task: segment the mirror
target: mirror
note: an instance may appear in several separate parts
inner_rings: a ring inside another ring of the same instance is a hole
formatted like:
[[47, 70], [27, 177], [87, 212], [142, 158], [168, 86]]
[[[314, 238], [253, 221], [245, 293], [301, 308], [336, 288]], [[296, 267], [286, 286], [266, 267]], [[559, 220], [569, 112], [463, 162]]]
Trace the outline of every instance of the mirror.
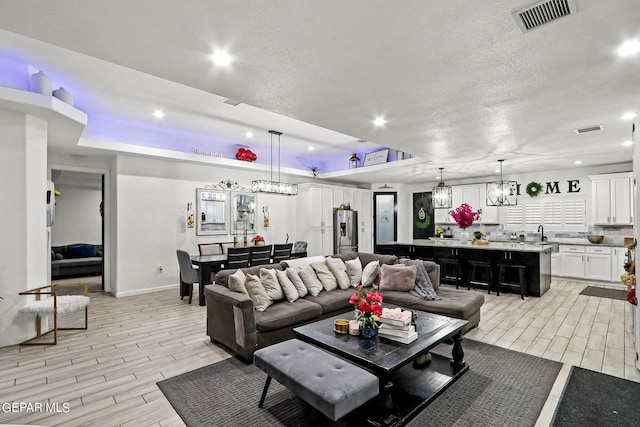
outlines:
[[231, 216], [232, 222], [231, 234], [252, 234], [256, 232], [256, 208], [257, 206], [256, 195], [252, 193], [238, 193], [232, 192]]
[[213, 191], [205, 189], [196, 189], [196, 199], [197, 203], [196, 218], [197, 222], [196, 231], [196, 235], [205, 235], [228, 234], [227, 203], [227, 192]]

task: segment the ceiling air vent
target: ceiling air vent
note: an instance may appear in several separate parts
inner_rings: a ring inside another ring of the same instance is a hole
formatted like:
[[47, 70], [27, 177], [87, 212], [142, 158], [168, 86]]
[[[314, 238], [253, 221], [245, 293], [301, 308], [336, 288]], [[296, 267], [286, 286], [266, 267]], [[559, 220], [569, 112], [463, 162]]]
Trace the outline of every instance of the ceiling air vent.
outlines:
[[569, 15], [577, 13], [577, 8], [575, 4], [575, 0], [544, 0], [519, 8], [511, 13], [523, 33], [530, 31], [543, 25]]
[[224, 98], [221, 102], [235, 107], [241, 103], [240, 101], [228, 98]]
[[601, 125], [594, 125], [586, 127], [575, 129], [575, 131], [577, 134], [581, 134], [595, 131], [599, 131], [603, 129], [603, 126]]

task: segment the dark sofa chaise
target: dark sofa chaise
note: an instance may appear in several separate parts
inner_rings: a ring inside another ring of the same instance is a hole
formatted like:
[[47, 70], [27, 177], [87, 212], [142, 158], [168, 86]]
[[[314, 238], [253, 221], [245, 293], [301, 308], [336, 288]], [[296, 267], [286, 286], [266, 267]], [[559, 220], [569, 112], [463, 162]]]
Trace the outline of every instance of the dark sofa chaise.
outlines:
[[[213, 342], [221, 343], [245, 360], [250, 360], [257, 349], [295, 337], [293, 328], [308, 323], [343, 313], [353, 313], [354, 307], [349, 302], [349, 297], [354, 293], [354, 288], [323, 291], [315, 297], [308, 295], [293, 302], [281, 301], [275, 303], [262, 312], [255, 311], [252, 300], [248, 296], [228, 289], [228, 277], [237, 270], [222, 270], [216, 274], [215, 283], [204, 287], [207, 307], [207, 333]], [[480, 308], [484, 301], [484, 296], [477, 292], [444, 288], [440, 288], [440, 266], [430, 261], [424, 261], [424, 265], [436, 292], [441, 299], [437, 301], [427, 301], [416, 297], [408, 292], [390, 291], [382, 291], [385, 303], [468, 320], [464, 332], [478, 325], [480, 320]], [[332, 255], [345, 261], [359, 257], [363, 267], [372, 261], [378, 260], [382, 264], [393, 264], [397, 262], [397, 257], [390, 255], [382, 255], [366, 253]], [[260, 268], [272, 268], [283, 271], [287, 266], [324, 259], [322, 257], [311, 257], [242, 269], [247, 274], [259, 275]]]
[[61, 246], [55, 246], [51, 248], [51, 273], [52, 279], [58, 279], [71, 277], [97, 275], [102, 274], [102, 258], [103, 254], [102, 245], [97, 245], [81, 243]]

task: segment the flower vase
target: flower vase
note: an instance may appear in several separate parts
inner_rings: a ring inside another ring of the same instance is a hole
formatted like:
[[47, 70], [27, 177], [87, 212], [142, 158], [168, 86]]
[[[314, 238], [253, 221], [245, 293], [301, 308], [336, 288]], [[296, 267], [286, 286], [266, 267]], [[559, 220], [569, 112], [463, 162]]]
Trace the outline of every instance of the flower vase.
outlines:
[[365, 339], [371, 339], [375, 338], [378, 334], [378, 326], [374, 320], [370, 319], [365, 319], [360, 322], [359, 328], [360, 336]]
[[466, 229], [462, 229], [459, 236], [459, 240], [461, 244], [467, 244], [469, 240], [469, 233]]

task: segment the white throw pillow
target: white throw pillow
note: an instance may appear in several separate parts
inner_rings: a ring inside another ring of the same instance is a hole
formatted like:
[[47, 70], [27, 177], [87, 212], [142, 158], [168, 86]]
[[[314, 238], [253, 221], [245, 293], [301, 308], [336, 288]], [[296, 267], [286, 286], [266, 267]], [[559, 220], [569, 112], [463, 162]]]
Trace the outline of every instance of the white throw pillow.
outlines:
[[315, 271], [311, 265], [306, 265], [308, 266], [303, 267], [299, 272], [300, 277], [308, 290], [310, 295], [316, 296], [323, 290], [323, 286], [316, 274]]
[[378, 276], [379, 268], [379, 261], [372, 261], [365, 266], [362, 271], [362, 284], [364, 287], [368, 287], [373, 286], [375, 281]]
[[299, 297], [298, 291], [292, 282], [287, 275], [286, 271], [275, 270], [279, 283], [283, 291], [285, 298], [290, 302], [295, 302]]
[[232, 274], [228, 277], [228, 286], [230, 290], [248, 295], [248, 293], [245, 285], [246, 277], [242, 270], [238, 269], [237, 271]]
[[280, 285], [274, 269], [261, 268], [259, 272], [259, 276], [269, 298], [273, 301], [279, 301], [284, 299], [284, 294], [282, 289]]
[[248, 274], [245, 283], [249, 296], [253, 302], [255, 310], [261, 312], [266, 310], [273, 302], [268, 296], [264, 287], [261, 282], [259, 277], [255, 275]]
[[314, 270], [324, 289], [324, 290], [328, 291], [335, 290], [338, 286], [336, 278], [330, 270], [328, 266], [324, 260], [321, 262], [312, 263], [311, 265]]
[[362, 273], [363, 271], [361, 262], [358, 256], [356, 259], [345, 261], [346, 271], [350, 281], [351, 286], [355, 287], [361, 284], [362, 278]]
[[335, 277], [337, 281], [338, 286], [342, 289], [348, 289], [351, 285], [349, 277], [347, 273], [346, 266], [342, 259], [338, 258], [326, 257], [326, 263], [329, 268]]
[[304, 284], [304, 283], [299, 275], [300, 268], [296, 267], [286, 268], [287, 277], [291, 280], [298, 292], [300, 298], [302, 298], [308, 294], [308, 290]]

